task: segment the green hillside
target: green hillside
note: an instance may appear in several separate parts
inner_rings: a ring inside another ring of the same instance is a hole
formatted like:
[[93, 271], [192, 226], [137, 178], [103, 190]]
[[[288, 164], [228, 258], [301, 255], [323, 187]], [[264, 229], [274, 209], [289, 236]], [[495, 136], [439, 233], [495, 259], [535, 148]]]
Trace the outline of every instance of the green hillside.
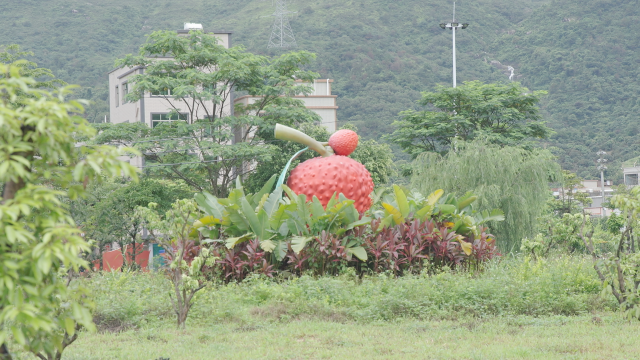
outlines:
[[[640, 10], [630, 1], [567, 0], [552, 3], [547, 0], [480, 0], [457, 2], [457, 18], [472, 25], [458, 35], [458, 80], [508, 81], [507, 65], [515, 66], [519, 80], [531, 89], [551, 91], [542, 106], [557, 134], [545, 145], [556, 146], [564, 168], [580, 171], [583, 176], [596, 175], [593, 163], [598, 143], [606, 151], [610, 150], [616, 163], [638, 155], [633, 146], [637, 144], [638, 121], [633, 119], [635, 75], [637, 64], [635, 30], [629, 26], [636, 23]], [[310, 1], [297, 0], [290, 3], [289, 9], [297, 12], [290, 21], [300, 47], [318, 54], [314, 68], [321, 76], [335, 79], [334, 91], [338, 96], [338, 119], [343, 122], [354, 122], [364, 136], [377, 138], [390, 132], [390, 125], [399, 112], [414, 106], [420, 91], [434, 89], [436, 84], [451, 84], [451, 33], [439, 28], [438, 23], [451, 19], [451, 3], [433, 0], [407, 0], [392, 2], [380, 0]], [[273, 12], [272, 0], [188, 0], [184, 1], [154, 0], [135, 2], [120, 0], [85, 1], [67, 0], [5, 0], [0, 5], [0, 44], [17, 43], [36, 53], [34, 59], [42, 66], [50, 68], [62, 79], [85, 86], [82, 95], [97, 101], [88, 114], [90, 121], [99, 121], [106, 113], [107, 73], [116, 58], [135, 51], [153, 30], [181, 28], [183, 22], [200, 22], [208, 30], [233, 30], [233, 44], [242, 44], [255, 53], [277, 54], [266, 49]]]
[[609, 152], [608, 158], [612, 163], [607, 177], [621, 178], [620, 167], [623, 161], [640, 155], [640, 104], [638, 79], [640, 75], [640, 29], [634, 26], [640, 22], [640, 8], [637, 1], [607, 0], [578, 1], [574, 0], [559, 0], [540, 8], [516, 27], [514, 32], [502, 35], [492, 46], [492, 52], [504, 63], [512, 65], [524, 76], [519, 80], [531, 89], [549, 89], [549, 95], [544, 103], [544, 109], [548, 116], [549, 124], [558, 132], [548, 144], [559, 148], [556, 152], [564, 168], [577, 172], [583, 176], [594, 176], [598, 149]]

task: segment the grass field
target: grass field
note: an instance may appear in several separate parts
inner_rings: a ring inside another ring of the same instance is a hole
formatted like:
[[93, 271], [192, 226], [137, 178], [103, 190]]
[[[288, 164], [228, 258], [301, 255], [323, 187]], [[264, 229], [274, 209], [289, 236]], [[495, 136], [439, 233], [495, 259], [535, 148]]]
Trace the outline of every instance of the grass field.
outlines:
[[83, 336], [65, 352], [64, 359], [172, 359], [383, 359], [637, 359], [640, 352], [638, 337], [640, 326], [638, 322], [624, 322], [616, 315], [566, 317], [560, 316], [538, 318], [528, 317], [477, 319], [462, 321], [409, 321], [362, 323], [343, 323], [308, 320], [249, 326], [218, 325], [193, 327], [183, 331], [150, 327], [116, 333], [106, 333]]
[[[242, 282], [208, 287], [199, 292], [184, 330], [175, 330], [175, 318], [168, 295], [169, 283], [160, 273], [96, 273], [83, 281], [93, 296], [96, 305], [94, 319], [98, 327], [98, 333], [82, 333], [78, 340], [65, 350], [63, 359], [146, 359], [150, 360], [207, 359], [573, 359], [640, 359], [640, 321], [625, 322], [612, 295], [601, 295], [602, 288], [589, 259], [581, 256], [560, 256], [536, 261], [521, 257], [506, 257], [488, 264], [483, 272], [476, 274], [452, 271], [395, 278], [389, 274], [367, 276], [361, 279], [349, 272], [336, 277], [277, 279], [254, 277]], [[18, 353], [16, 359], [33, 359], [29, 354]]]

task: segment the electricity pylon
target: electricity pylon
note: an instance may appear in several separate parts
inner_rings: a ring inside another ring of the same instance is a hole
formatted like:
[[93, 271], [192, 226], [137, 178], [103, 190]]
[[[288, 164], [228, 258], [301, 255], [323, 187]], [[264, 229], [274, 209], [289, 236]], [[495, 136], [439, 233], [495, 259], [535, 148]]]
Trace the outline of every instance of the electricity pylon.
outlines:
[[289, 14], [296, 13], [287, 10], [286, 5], [286, 0], [276, 0], [275, 3], [276, 8], [274, 13], [270, 15], [275, 17], [268, 45], [268, 48], [272, 48], [277, 47], [284, 48], [297, 47], [296, 41], [293, 32], [289, 23]]

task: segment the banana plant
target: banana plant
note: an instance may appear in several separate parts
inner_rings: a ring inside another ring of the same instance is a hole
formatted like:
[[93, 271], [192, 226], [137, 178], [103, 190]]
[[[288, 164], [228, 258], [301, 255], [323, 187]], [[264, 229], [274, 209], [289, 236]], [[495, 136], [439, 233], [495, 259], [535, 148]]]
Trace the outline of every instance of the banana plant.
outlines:
[[390, 226], [393, 224], [398, 225], [405, 222], [407, 218], [415, 218], [423, 221], [430, 218], [436, 208], [438, 200], [443, 196], [443, 190], [437, 190], [431, 194], [425, 199], [420, 193], [412, 193], [408, 198], [406, 191], [397, 185], [393, 185], [393, 195], [390, 194], [384, 197], [382, 204], [384, 210], [381, 215], [382, 219], [379, 229]]
[[458, 234], [465, 235], [471, 232], [475, 233], [479, 226], [489, 221], [504, 221], [504, 214], [500, 209], [478, 212], [473, 209], [473, 203], [479, 198], [470, 191], [458, 198], [453, 194], [444, 195], [444, 191], [440, 189], [435, 191], [425, 198], [417, 192], [411, 193], [394, 184], [392, 193], [381, 197], [383, 210], [375, 213], [377, 217], [382, 219], [377, 231], [389, 226], [402, 224], [407, 220], [417, 219], [423, 221], [434, 217], [448, 224], [450, 228]]
[[[218, 198], [206, 192], [196, 195], [195, 199], [203, 212], [207, 215], [194, 223], [194, 227], [206, 238], [211, 239], [225, 237], [224, 241], [227, 247], [231, 249], [238, 244], [253, 239], [258, 239], [261, 249], [273, 253], [279, 262], [283, 259], [288, 249], [287, 242], [291, 240], [296, 249], [305, 244], [324, 230], [338, 235], [342, 235], [357, 226], [368, 224], [372, 219], [365, 217], [360, 219], [359, 214], [353, 205], [353, 200], [348, 200], [341, 194], [330, 201], [325, 210], [315, 196], [309, 202], [303, 194], [298, 195], [285, 185], [281, 185], [274, 192], [269, 192], [275, 183], [277, 177], [273, 176], [257, 194], [245, 194], [239, 179], [227, 198]], [[353, 244], [349, 251], [362, 260], [366, 260], [366, 253]], [[289, 196], [283, 199], [283, 191]]]

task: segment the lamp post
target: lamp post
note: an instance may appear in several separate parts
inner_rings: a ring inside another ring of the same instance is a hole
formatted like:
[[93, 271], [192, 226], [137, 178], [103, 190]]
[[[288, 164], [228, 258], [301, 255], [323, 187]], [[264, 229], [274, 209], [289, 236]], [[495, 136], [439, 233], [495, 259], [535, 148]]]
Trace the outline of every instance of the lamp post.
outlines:
[[454, 89], [457, 85], [456, 74], [456, 31], [459, 29], [465, 29], [470, 25], [467, 23], [460, 23], [456, 22], [455, 15], [455, 3], [454, 1], [453, 10], [453, 18], [452, 22], [448, 23], [441, 23], [440, 26], [443, 29], [447, 29], [452, 30], [453, 46], [453, 85]]
[[605, 213], [605, 209], [604, 205], [605, 201], [605, 193], [604, 176], [604, 172], [607, 168], [606, 164], [607, 160], [602, 157], [607, 153], [601, 150], [596, 153], [601, 157], [597, 160], [598, 164], [597, 169], [600, 170], [601, 174], [601, 183], [602, 201], [601, 205], [602, 209], [602, 214], [603, 218], [606, 214]]

